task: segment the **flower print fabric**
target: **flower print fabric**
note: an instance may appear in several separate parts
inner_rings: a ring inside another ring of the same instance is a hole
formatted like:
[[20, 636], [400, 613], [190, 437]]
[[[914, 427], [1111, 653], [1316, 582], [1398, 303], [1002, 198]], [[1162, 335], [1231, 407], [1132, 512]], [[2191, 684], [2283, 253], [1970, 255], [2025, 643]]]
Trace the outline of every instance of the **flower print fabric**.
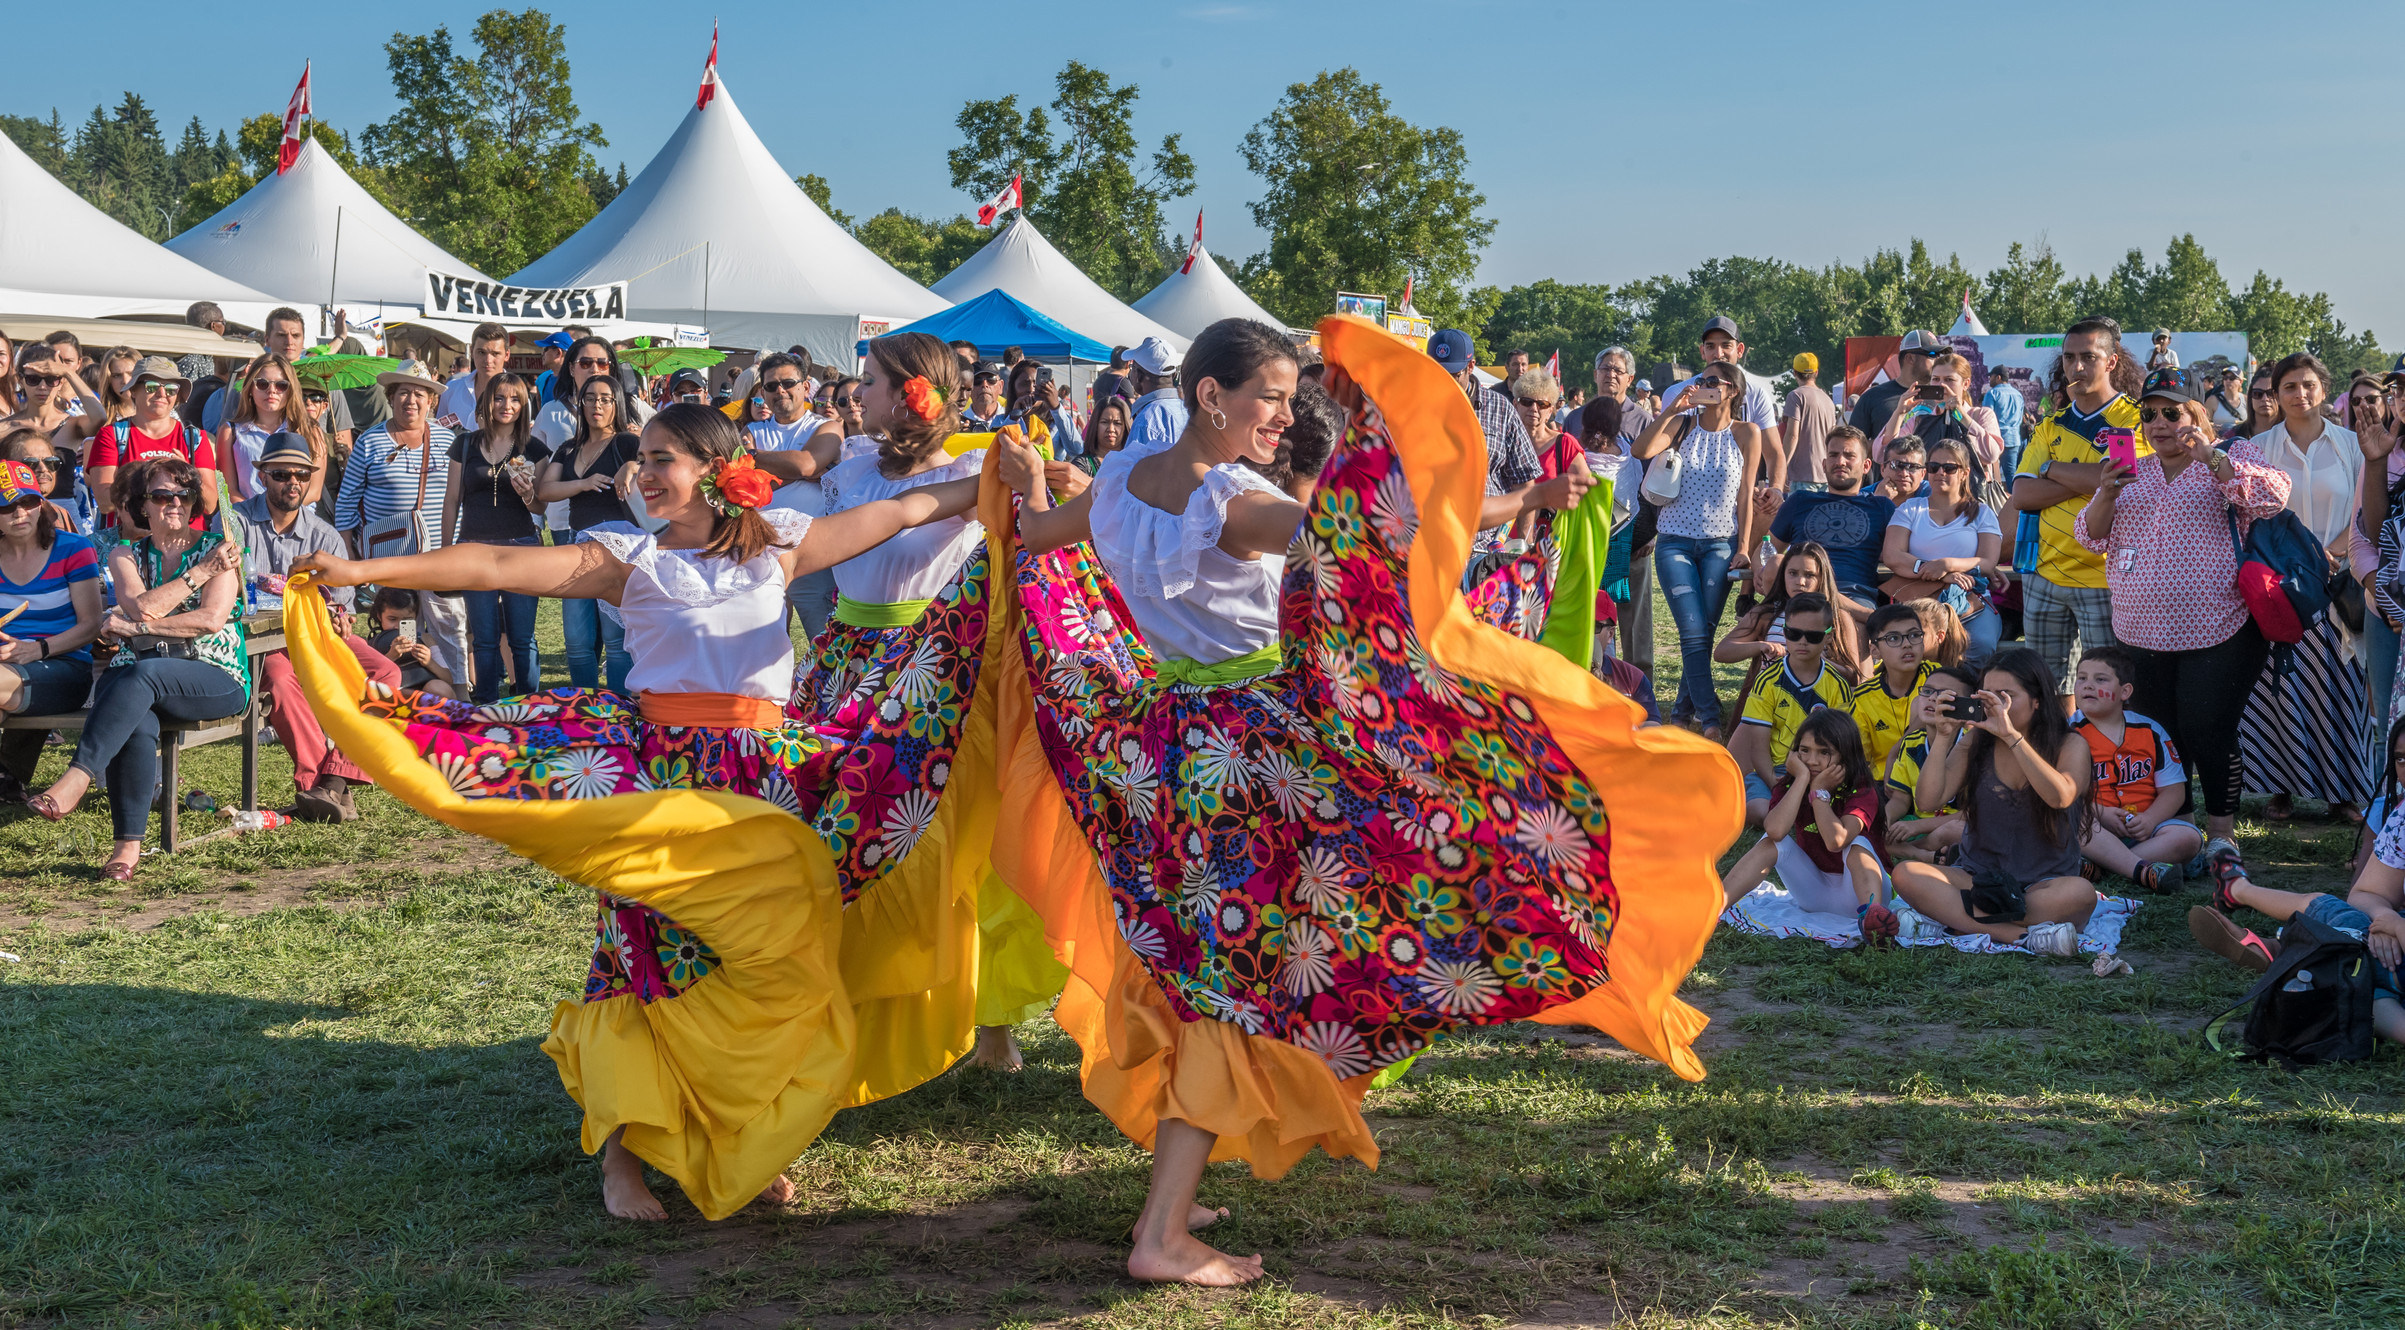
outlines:
[[1518, 1019], [1582, 997], [1605, 980], [1603, 953], [1618, 912], [1603, 805], [1521, 697], [1439, 669], [1415, 636], [1405, 579], [1418, 516], [1383, 424], [1374, 411], [1357, 411], [1290, 553], [1281, 599], [1283, 662], [1275, 674], [1234, 686], [1159, 685], [1121, 595], [1085, 545], [1018, 560], [1014, 571], [1040, 736], [1057, 783], [1093, 848], [1111, 893], [1119, 932], [1183, 1020], [1223, 1021], [1311, 1052], [1339, 1078], [1357, 1077], [1415, 1054], [1452, 1027]]

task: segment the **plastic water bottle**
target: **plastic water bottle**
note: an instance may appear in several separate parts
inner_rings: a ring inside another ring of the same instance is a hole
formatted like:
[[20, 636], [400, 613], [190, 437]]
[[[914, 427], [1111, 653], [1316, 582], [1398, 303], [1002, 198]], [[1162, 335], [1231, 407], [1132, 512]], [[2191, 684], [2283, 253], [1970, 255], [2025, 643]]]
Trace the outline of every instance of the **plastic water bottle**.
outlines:
[[232, 829], [238, 832], [248, 832], [281, 828], [291, 824], [291, 818], [274, 809], [255, 810], [231, 810]]

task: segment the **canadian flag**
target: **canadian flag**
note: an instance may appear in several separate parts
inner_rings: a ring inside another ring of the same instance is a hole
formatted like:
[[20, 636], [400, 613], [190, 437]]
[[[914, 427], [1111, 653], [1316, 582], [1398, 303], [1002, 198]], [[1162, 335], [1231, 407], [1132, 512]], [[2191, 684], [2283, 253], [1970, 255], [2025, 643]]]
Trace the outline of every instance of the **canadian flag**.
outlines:
[[1197, 257], [1201, 253], [1203, 226], [1203, 211], [1199, 208], [1195, 225], [1193, 239], [1189, 252], [1179, 270], [1181, 274], [1190, 273]]
[[1558, 385], [1561, 371], [1558, 347], [1549, 358], [1546, 367], [1548, 373]]
[[1400, 307], [1402, 311], [1410, 313], [1413, 309], [1414, 276], [1407, 273], [1406, 284]]
[[293, 93], [284, 116], [278, 162], [278, 175], [287, 172], [297, 159], [302, 143], [302, 122], [311, 112], [310, 87], [310, 64], [305, 61], [303, 76]]
[[719, 79], [716, 69], [716, 62], [718, 51], [718, 28], [714, 21], [712, 43], [701, 81], [697, 93], [696, 110], [704, 108], [714, 99], [719, 87]]
[[987, 204], [980, 208], [977, 219], [980, 226], [992, 226], [1003, 211], [1022, 208], [1022, 184], [1020, 175], [1014, 175], [1011, 181]]

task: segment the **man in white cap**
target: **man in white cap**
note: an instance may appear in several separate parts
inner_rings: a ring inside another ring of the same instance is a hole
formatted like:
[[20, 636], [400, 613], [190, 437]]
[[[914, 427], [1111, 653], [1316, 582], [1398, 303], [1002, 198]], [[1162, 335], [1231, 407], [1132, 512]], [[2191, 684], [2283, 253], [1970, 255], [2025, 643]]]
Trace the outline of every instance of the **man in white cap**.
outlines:
[[1181, 360], [1179, 352], [1157, 337], [1147, 337], [1127, 354], [1131, 365], [1129, 380], [1138, 395], [1129, 436], [1123, 447], [1132, 453], [1156, 451], [1174, 443], [1187, 424], [1189, 415], [1174, 380]]
[[1931, 332], [1915, 330], [1905, 336], [1893, 358], [1895, 371], [1887, 381], [1874, 384], [1857, 396], [1848, 422], [1870, 439], [1880, 438], [1903, 396], [1927, 381], [1933, 360], [1953, 352], [1952, 343]]

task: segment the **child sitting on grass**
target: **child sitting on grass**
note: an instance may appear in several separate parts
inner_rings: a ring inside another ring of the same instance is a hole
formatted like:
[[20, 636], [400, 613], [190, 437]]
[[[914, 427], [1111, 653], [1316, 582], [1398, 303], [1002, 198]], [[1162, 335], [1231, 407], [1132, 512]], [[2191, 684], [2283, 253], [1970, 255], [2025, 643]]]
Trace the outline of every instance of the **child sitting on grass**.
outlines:
[[1855, 915], [1865, 941], [1874, 945], [1893, 942], [1899, 924], [1888, 904], [1889, 881], [1880, 847], [1885, 843], [1885, 818], [1874, 773], [1863, 751], [1859, 730], [1845, 712], [1825, 707], [1803, 719], [1790, 753], [1790, 768], [1773, 793], [1760, 838], [1723, 879], [1727, 902], [1732, 905], [1752, 892], [1774, 865], [1784, 886], [1802, 909], [1815, 914]]
[[[1950, 803], [1926, 812], [1917, 807], [1916, 789], [1921, 768], [1930, 747], [1926, 729], [1914, 728], [1892, 751], [1882, 775], [1889, 832], [1888, 847], [1890, 862], [1936, 863], [1962, 839], [1963, 819], [1958, 804]], [[1926, 676], [1916, 696], [1928, 699], [1950, 690], [1963, 697], [1977, 692], [1981, 680], [1967, 665], [1940, 666]]]
[[2301, 915], [2362, 941], [2374, 962], [2372, 1020], [2378, 1037], [2405, 1044], [2405, 981], [2399, 977], [2405, 958], [2405, 828], [2405, 814], [2392, 813], [2376, 839], [2372, 856], [2345, 900], [2324, 893], [2292, 893], [2259, 886], [2249, 880], [2235, 844], [2227, 840], [2214, 840], [2207, 857], [2218, 884], [2210, 907], [2198, 906], [2189, 913], [2192, 932], [2209, 948], [2258, 972], [2269, 969], [2274, 954], [2264, 942], [2226, 916], [2244, 906], [2283, 922]]
[[1804, 593], [1787, 601], [1784, 655], [1779, 668], [1765, 672], [1748, 692], [1730, 751], [1744, 774], [1748, 825], [1761, 825], [1792, 744], [1806, 718], [1823, 707], [1846, 708], [1849, 695], [1848, 683], [1824, 660], [1832, 631], [1831, 603], [1818, 593]]
[[1884, 769], [1893, 750], [1906, 734], [1917, 728], [1913, 715], [1918, 691], [1937, 665], [1926, 659], [1927, 640], [1919, 617], [1909, 604], [1889, 604], [1872, 612], [1865, 630], [1876, 668], [1852, 689], [1847, 706], [1862, 735], [1864, 750], [1875, 771]]
[[2179, 886], [2186, 866], [2205, 844], [2202, 830], [2178, 816], [2187, 798], [2187, 776], [2168, 733], [2155, 720], [2123, 710], [2135, 690], [2133, 658], [2117, 645], [2087, 648], [2075, 669], [2072, 731], [2086, 741], [2093, 760], [2094, 825], [2082, 849], [2086, 859], [2152, 892]]

